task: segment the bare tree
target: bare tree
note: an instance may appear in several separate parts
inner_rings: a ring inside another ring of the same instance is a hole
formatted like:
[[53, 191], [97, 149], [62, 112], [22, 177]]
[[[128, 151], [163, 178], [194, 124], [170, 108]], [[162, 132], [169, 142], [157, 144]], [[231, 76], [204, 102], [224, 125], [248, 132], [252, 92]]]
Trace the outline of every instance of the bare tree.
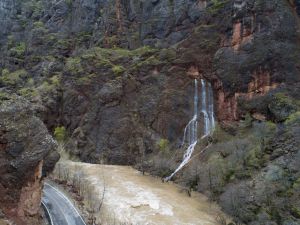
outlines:
[[226, 218], [222, 215], [218, 215], [216, 218], [216, 220], [218, 224], [219, 225], [227, 225], [227, 223]]

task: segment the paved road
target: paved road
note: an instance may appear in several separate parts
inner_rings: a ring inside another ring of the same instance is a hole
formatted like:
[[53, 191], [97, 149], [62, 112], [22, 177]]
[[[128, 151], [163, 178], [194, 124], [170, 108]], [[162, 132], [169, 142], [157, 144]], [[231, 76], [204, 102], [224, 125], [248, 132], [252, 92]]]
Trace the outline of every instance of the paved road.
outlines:
[[42, 203], [48, 212], [52, 225], [86, 225], [79, 213], [70, 200], [60, 191], [55, 187], [50, 184], [46, 183], [45, 183], [43, 191]]

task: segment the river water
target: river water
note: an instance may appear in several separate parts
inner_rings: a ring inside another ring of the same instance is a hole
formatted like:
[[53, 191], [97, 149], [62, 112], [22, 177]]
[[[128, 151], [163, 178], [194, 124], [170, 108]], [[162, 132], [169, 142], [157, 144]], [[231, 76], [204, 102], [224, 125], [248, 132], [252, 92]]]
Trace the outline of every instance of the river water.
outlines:
[[189, 197], [186, 191], [171, 183], [164, 183], [159, 179], [147, 175], [143, 176], [140, 172], [130, 167], [122, 166], [100, 165], [63, 161], [57, 166], [55, 174], [58, 174], [58, 167], [61, 173], [68, 174], [69, 180], [74, 179], [75, 174], [80, 173], [82, 181], [81, 185], [85, 185], [84, 192], [86, 203], [88, 200], [98, 203], [102, 202], [100, 212], [95, 209], [95, 216], [98, 222], [104, 225], [124, 224], [141, 225], [217, 225], [216, 217], [223, 215], [216, 205], [209, 202], [206, 197], [198, 193], [192, 193], [192, 197]]

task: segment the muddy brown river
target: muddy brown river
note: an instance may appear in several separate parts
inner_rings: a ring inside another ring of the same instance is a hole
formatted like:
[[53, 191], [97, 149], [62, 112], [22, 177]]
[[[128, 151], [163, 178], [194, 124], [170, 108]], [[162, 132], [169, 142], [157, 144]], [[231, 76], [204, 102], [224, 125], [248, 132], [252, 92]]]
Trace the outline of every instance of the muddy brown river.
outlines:
[[68, 176], [71, 180], [75, 173], [80, 173], [84, 182], [80, 185], [86, 185], [85, 190], [85, 199], [91, 201], [98, 203], [102, 202], [100, 212], [96, 212], [95, 215], [98, 223], [108, 225], [121, 224], [144, 225], [218, 225], [217, 217], [224, 215], [216, 205], [208, 201], [206, 197], [198, 193], [192, 193], [192, 197], [188, 197], [187, 193], [172, 183], [162, 183], [160, 179], [149, 176], [144, 176], [138, 171], [130, 167], [124, 166], [98, 165], [67, 161], [59, 163], [61, 171], [68, 171]]

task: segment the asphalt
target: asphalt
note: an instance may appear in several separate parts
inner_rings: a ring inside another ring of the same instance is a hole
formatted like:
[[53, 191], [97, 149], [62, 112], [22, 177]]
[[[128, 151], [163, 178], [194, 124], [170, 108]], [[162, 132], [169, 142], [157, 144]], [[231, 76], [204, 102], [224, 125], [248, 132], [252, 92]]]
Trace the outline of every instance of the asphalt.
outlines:
[[61, 191], [57, 189], [58, 188], [51, 185], [52, 184], [45, 183], [43, 191], [42, 202], [44, 206], [48, 212], [51, 225], [86, 225], [77, 209], [75, 207], [72, 203]]

